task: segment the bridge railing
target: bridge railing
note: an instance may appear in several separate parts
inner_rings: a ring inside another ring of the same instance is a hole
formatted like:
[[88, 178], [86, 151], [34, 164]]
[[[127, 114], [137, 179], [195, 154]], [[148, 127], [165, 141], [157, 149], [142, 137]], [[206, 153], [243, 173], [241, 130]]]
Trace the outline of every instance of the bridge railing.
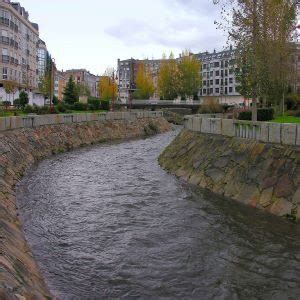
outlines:
[[290, 145], [300, 145], [300, 125], [294, 124], [283, 124], [267, 122], [257, 122], [236, 120], [217, 118], [205, 118], [196, 115], [192, 116], [186, 116], [184, 119], [184, 127], [189, 130], [203, 133], [220, 135], [239, 138], [256, 140], [262, 142]]
[[0, 117], [0, 131], [11, 130], [15, 129], [28, 128], [34, 128], [39, 126], [50, 125], [66, 124], [87, 122], [119, 120], [124, 120], [133, 121], [137, 119], [144, 118], [156, 118], [163, 117], [163, 111], [133, 111], [131, 112], [112, 112], [90, 113], [66, 114], [37, 115], [22, 116], [10, 117]]

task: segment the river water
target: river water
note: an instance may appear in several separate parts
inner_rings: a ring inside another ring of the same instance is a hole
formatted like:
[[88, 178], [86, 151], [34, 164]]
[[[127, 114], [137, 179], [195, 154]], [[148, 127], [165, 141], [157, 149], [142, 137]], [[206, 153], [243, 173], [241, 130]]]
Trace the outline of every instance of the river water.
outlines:
[[162, 297], [173, 299], [300, 299], [300, 229], [298, 225], [224, 199], [189, 186], [163, 171], [158, 165], [157, 157], [178, 133], [177, 130], [147, 139], [105, 144], [84, 148], [44, 160], [29, 171], [17, 188], [17, 196], [26, 235], [52, 293], [60, 299], [98, 299], [125, 298], [157, 299]]

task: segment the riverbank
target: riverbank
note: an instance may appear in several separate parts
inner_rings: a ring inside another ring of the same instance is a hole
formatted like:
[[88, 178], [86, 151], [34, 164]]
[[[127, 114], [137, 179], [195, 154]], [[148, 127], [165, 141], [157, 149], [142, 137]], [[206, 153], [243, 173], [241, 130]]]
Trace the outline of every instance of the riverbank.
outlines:
[[[0, 237], [1, 244], [0, 251], [0, 299], [46, 299], [50, 297], [49, 291], [36, 264], [26, 241], [19, 218], [15, 195], [15, 184], [20, 180], [27, 169], [34, 163], [52, 155], [87, 145], [113, 140], [142, 137], [170, 130], [170, 125], [161, 115], [144, 117], [140, 116], [135, 118], [118, 116], [113, 120], [109, 120], [101, 115], [101, 121], [79, 122], [79, 116], [76, 117], [78, 122], [74, 123], [60, 123], [54, 116], [44, 122], [56, 121], [56, 125], [33, 126], [29, 128], [21, 128], [29, 126], [27, 119], [22, 122], [15, 118], [13, 122], [1, 124], [1, 128], [14, 128], [19, 125], [19, 129], [1, 131], [0, 136], [0, 149], [1, 153], [0, 164]], [[36, 116], [30, 125], [37, 121], [42, 122]], [[109, 118], [113, 119], [111, 113]]]
[[180, 134], [162, 154], [159, 159], [161, 166], [169, 172], [193, 184], [211, 191], [215, 193], [276, 215], [288, 217], [294, 220], [300, 220], [300, 152], [298, 146], [265, 143], [252, 139], [244, 139], [214, 134], [208, 134], [184, 129]]

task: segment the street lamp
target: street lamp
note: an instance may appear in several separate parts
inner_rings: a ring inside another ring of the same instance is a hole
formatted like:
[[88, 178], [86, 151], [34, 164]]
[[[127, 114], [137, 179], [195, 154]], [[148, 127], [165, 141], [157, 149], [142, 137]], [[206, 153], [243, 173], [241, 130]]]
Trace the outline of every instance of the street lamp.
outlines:
[[115, 77], [115, 69], [113, 69], [112, 78], [112, 98], [111, 111], [114, 111], [115, 99], [115, 81], [119, 80], [118, 79], [117, 73]]

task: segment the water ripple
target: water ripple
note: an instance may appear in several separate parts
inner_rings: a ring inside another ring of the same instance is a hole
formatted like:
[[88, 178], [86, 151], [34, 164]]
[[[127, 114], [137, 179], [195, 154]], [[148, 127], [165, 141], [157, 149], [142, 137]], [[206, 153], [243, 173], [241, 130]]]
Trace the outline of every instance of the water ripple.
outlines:
[[45, 160], [31, 170], [18, 186], [18, 200], [27, 237], [54, 295], [62, 299], [144, 298], [149, 299], [165, 298], [180, 299], [300, 299], [300, 263], [299, 226], [213, 195], [208, 192], [197, 190], [167, 174], [158, 167], [157, 158], [160, 152], [178, 134], [178, 130], [145, 140], [139, 140], [95, 146], [64, 154]]

